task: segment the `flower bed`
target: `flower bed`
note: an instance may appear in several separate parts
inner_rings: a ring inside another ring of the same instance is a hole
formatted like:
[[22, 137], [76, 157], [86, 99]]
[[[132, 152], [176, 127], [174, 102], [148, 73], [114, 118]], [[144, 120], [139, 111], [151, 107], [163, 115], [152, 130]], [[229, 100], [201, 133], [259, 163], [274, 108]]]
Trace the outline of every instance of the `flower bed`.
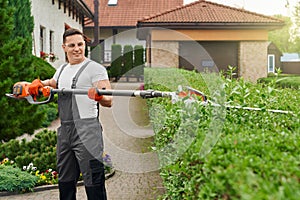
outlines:
[[[45, 185], [54, 185], [58, 183], [58, 174], [56, 171], [56, 131], [49, 131], [45, 129], [37, 134], [35, 136], [32, 141], [28, 142], [24, 139], [21, 141], [15, 140], [11, 140], [8, 142], [0, 145], [0, 154], [4, 159], [0, 162], [0, 166], [6, 168], [8, 167], [20, 172], [23, 176], [27, 178], [25, 175], [27, 174], [31, 179], [31, 185], [24, 185], [22, 180], [13, 184], [16, 186], [9, 190], [5, 188], [6, 183], [14, 180], [16, 175], [12, 175], [6, 174], [9, 178], [2, 182], [0, 176], [0, 190], [23, 192], [32, 190], [33, 187]], [[112, 175], [114, 171], [110, 156], [104, 152], [103, 156], [106, 178]], [[2, 170], [0, 174], [3, 174]]]

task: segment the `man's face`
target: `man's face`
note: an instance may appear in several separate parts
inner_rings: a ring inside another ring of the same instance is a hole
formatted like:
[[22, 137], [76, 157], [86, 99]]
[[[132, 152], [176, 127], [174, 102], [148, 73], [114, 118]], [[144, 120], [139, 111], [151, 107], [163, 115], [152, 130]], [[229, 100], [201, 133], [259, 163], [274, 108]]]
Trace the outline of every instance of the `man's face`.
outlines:
[[66, 37], [65, 43], [62, 46], [67, 55], [68, 60], [70, 64], [78, 64], [85, 60], [85, 55], [84, 57], [85, 49], [85, 42], [82, 36], [78, 34], [74, 35], [73, 35]]

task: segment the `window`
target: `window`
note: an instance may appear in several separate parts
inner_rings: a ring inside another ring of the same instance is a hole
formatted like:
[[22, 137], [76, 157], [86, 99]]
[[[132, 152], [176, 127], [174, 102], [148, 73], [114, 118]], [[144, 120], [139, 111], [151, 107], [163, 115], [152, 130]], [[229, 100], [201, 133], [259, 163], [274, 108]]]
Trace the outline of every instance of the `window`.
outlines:
[[268, 57], [268, 73], [274, 73], [275, 71], [275, 55], [273, 54], [269, 54]]
[[45, 28], [41, 26], [40, 29], [40, 51], [43, 52], [45, 51]]
[[116, 6], [118, 1], [119, 0], [109, 0], [108, 2], [108, 6]]
[[50, 42], [49, 40], [50, 44], [50, 53], [53, 53], [54, 51], [54, 31], [50, 31]]

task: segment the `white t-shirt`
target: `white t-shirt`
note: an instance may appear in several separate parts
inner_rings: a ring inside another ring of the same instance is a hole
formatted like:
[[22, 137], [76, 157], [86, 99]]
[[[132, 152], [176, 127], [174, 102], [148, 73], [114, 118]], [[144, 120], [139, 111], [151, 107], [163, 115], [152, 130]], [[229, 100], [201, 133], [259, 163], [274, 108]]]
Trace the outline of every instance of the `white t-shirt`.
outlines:
[[[93, 87], [93, 83], [97, 82], [100, 80], [108, 80], [108, 75], [105, 67], [93, 61], [91, 61], [81, 73], [78, 78], [76, 86], [77, 89], [87, 89]], [[98, 116], [97, 102], [93, 100], [89, 99], [87, 95], [75, 95], [80, 117], [81, 119], [86, 118], [94, 118]], [[67, 89], [71, 89], [72, 81], [78, 71], [86, 62], [91, 59], [85, 59], [82, 63], [74, 65], [69, 64], [65, 67], [60, 76], [58, 82], [58, 89], [66, 88]], [[58, 77], [61, 70], [63, 66], [60, 66], [52, 78], [57, 82]]]

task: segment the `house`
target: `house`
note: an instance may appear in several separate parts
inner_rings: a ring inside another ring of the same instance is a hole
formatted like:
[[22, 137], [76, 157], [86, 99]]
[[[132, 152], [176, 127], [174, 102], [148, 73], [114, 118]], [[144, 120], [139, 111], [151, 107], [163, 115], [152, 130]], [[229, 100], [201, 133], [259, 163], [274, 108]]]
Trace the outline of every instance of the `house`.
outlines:
[[[141, 45], [145, 46], [146, 41], [140, 40], [137, 39], [136, 34], [137, 21], [145, 16], [147, 16], [173, 8], [177, 6], [183, 6], [183, 0], [148, 0], [150, 1], [142, 0], [99, 0], [99, 25], [100, 31], [99, 42], [101, 46], [102, 51], [102, 62], [111, 62], [111, 44], [132, 45]], [[94, 23], [89, 23], [84, 27], [84, 32], [89, 38], [94, 38], [93, 30], [94, 28]], [[85, 0], [86, 3], [91, 10], [94, 11], [94, 0]]]
[[277, 68], [282, 68], [281, 58], [282, 54], [282, 53], [273, 42], [269, 42], [268, 49], [268, 58], [267, 67], [268, 73], [275, 73]]
[[281, 56], [282, 68], [281, 66], [282, 73], [287, 74], [296, 74], [300, 75], [300, 54], [298, 53], [283, 53], [282, 58]]
[[281, 28], [285, 23], [278, 19], [248, 11], [202, 0], [195, 2], [143, 18], [138, 21], [138, 38], [146, 40], [147, 51], [147, 63], [153, 67], [158, 66], [165, 66], [182, 68], [201, 71], [205, 70], [224, 71], [227, 69], [228, 65], [237, 66], [237, 71], [238, 77], [243, 77], [247, 80], [254, 81], [261, 77], [266, 77], [268, 72], [267, 66], [268, 60], [268, 31]]
[[94, 19], [94, 15], [86, 4], [83, 0], [31, 0], [31, 12], [34, 18], [33, 44], [33, 48], [32, 53], [36, 56], [45, 58], [51, 64], [56, 68], [65, 62], [65, 55], [63, 50], [61, 46], [63, 41], [62, 40], [62, 35], [66, 28], [71, 27], [83, 30], [85, 23], [88, 23]]

